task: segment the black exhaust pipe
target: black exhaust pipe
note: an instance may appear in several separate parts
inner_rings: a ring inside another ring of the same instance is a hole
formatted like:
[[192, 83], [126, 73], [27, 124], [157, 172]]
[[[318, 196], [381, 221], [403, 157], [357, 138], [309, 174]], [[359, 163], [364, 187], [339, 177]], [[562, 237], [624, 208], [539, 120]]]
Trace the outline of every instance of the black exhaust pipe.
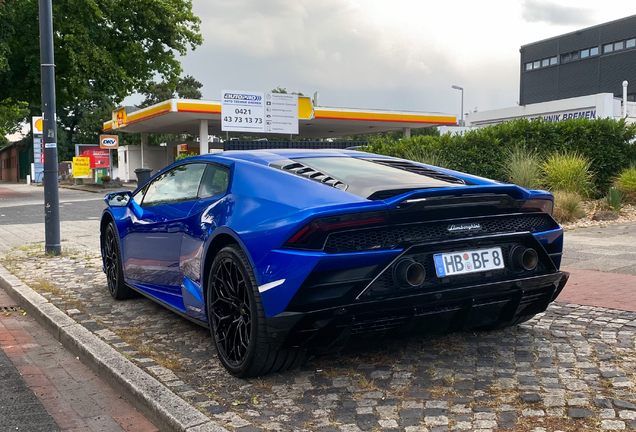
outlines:
[[538, 257], [538, 253], [534, 249], [530, 248], [526, 248], [521, 246], [515, 246], [510, 253], [510, 259], [514, 268], [517, 270], [528, 270], [526, 271], [534, 270], [537, 266], [539, 261]]
[[394, 281], [400, 286], [405, 287], [416, 287], [421, 285], [424, 281], [426, 277], [426, 272], [423, 265], [410, 258], [406, 258], [397, 262], [394, 267], [393, 274]]

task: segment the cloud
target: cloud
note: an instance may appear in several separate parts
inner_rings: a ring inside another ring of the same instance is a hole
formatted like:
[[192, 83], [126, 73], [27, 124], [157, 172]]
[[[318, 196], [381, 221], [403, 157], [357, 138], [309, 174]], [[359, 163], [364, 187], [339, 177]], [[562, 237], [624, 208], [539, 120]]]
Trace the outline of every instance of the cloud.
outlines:
[[594, 12], [588, 9], [564, 6], [554, 3], [535, 0], [524, 0], [522, 7], [522, 19], [531, 23], [537, 23], [542, 22], [557, 25], [573, 25], [580, 26], [587, 25], [593, 22]]
[[182, 59], [184, 69], [204, 83], [204, 98], [218, 99], [221, 89], [268, 90], [280, 86], [309, 95], [318, 90], [325, 105], [434, 111], [442, 111], [458, 104], [441, 105], [436, 102], [446, 94], [454, 100], [455, 95], [450, 88], [452, 77], [458, 75], [452, 54], [436, 48], [435, 40], [419, 40], [415, 43], [404, 43], [402, 39], [387, 37], [386, 32], [367, 21], [364, 14], [347, 0], [274, 0], [266, 2], [250, 0], [194, 0], [194, 11], [201, 17], [204, 45]]

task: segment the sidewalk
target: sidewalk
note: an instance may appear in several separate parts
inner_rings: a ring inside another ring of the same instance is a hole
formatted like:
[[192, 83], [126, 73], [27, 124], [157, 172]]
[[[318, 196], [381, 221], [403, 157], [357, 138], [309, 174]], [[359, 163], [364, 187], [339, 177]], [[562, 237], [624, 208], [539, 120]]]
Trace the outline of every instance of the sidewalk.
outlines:
[[134, 191], [137, 187], [137, 182], [130, 182], [128, 183], [123, 183], [123, 186], [120, 188], [104, 188], [98, 185], [88, 184], [90, 185], [78, 185], [64, 184], [60, 183], [58, 188], [73, 190], [95, 193], [105, 195], [109, 193], [114, 192], [125, 190]]
[[0, 412], [3, 430], [43, 431], [48, 432], [59, 430], [65, 431], [144, 432], [159, 431], [156, 427], [100, 379], [86, 366], [67, 351], [45, 330], [30, 317], [22, 315], [21, 311], [11, 311], [17, 304], [0, 288], [0, 305], [4, 311], [0, 316], [0, 369], [3, 380], [3, 402]]
[[557, 299], [557, 301], [577, 304], [581, 305], [602, 307], [627, 311], [636, 312], [636, 276], [627, 274], [622, 274], [571, 268], [563, 268], [563, 270], [570, 272], [570, 278], [564, 289]]

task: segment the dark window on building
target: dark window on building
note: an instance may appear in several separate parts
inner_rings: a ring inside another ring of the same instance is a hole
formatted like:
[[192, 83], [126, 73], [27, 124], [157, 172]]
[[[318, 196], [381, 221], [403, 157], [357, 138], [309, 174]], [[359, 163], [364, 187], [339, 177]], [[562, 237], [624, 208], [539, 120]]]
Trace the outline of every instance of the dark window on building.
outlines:
[[565, 63], [570, 61], [571, 59], [570, 53], [566, 53], [568, 54], [562, 54], [561, 57], [561, 63]]

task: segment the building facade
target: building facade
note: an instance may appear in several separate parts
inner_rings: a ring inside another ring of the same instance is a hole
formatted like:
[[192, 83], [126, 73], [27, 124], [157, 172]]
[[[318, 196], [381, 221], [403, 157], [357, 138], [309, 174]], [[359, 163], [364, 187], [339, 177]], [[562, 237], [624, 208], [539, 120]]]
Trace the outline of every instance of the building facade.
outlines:
[[526, 45], [520, 48], [521, 59], [520, 92], [519, 105], [525, 105], [603, 93], [610, 93], [622, 99], [623, 91], [622, 84], [626, 79], [629, 83], [628, 92], [628, 100], [632, 101], [636, 100], [636, 15]]
[[18, 143], [15, 143], [0, 149], [0, 181], [19, 182], [26, 179], [26, 175], [30, 173], [30, 163], [32, 150], [27, 146]]

